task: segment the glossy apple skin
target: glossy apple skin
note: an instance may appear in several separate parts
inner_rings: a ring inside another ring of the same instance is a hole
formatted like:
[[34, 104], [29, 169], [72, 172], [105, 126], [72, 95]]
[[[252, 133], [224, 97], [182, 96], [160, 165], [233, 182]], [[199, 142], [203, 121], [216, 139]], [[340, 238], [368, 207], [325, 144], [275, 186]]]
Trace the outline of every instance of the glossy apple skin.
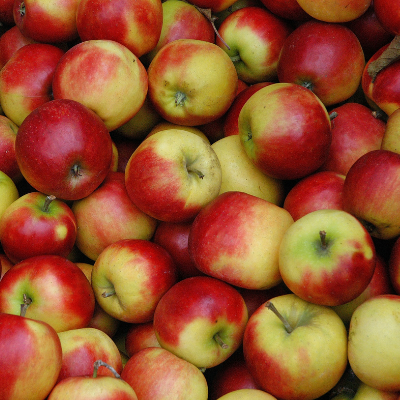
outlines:
[[16, 263], [30, 257], [41, 255], [52, 254], [67, 257], [71, 251], [75, 243], [77, 228], [76, 219], [71, 209], [66, 203], [56, 199], [51, 201], [47, 209], [44, 208], [47, 196], [39, 192], [30, 192], [20, 197], [7, 208], [0, 221], [0, 241], [5, 253], [12, 262]]
[[372, 236], [381, 239], [391, 239], [399, 235], [400, 231], [400, 212], [397, 199], [400, 195], [398, 183], [400, 179], [400, 154], [387, 150], [375, 150], [367, 153], [359, 158], [353, 165], [346, 176], [343, 189], [343, 206], [344, 210], [357, 217], [366, 227]]
[[16, 23], [14, 21], [13, 12], [14, 0], [1, 0], [0, 5], [0, 21], [5, 24], [11, 26], [12, 26]]
[[0, 163], [0, 170], [6, 174], [15, 182], [21, 181], [22, 176], [16, 159], [15, 152], [15, 145], [16, 135], [18, 131], [18, 126], [8, 118], [3, 115], [0, 115], [0, 152], [1, 156]]
[[236, 0], [195, 0], [191, 2], [191, 3], [198, 7], [207, 9], [211, 9], [212, 12], [218, 12], [226, 10], [229, 7], [234, 4]]
[[44, 400], [56, 382], [61, 367], [62, 357], [62, 351], [60, 341], [54, 329], [46, 323], [11, 314], [0, 313], [0, 366], [3, 371], [0, 389], [0, 398], [7, 399], [23, 400], [21, 399]]
[[93, 111], [73, 100], [61, 99], [49, 101], [33, 111], [19, 128], [15, 146], [17, 159], [21, 172], [30, 185], [42, 193], [54, 195], [58, 198], [66, 200], [77, 200], [87, 196], [97, 188], [109, 172], [112, 158], [112, 143], [110, 135], [103, 121]]
[[320, 168], [320, 170], [334, 171], [340, 174], [345, 175], [357, 159], [364, 154], [370, 151], [380, 149], [385, 131], [386, 123], [382, 120], [375, 117], [371, 109], [361, 104], [349, 102], [332, 109], [329, 115], [338, 114], [331, 120], [332, 128], [332, 140], [327, 159]]
[[243, 107], [239, 115], [239, 135], [247, 154], [257, 167], [266, 174], [272, 177], [289, 180], [299, 179], [316, 171], [326, 159], [331, 141], [331, 124], [326, 108], [316, 95], [302, 86], [294, 83], [275, 83], [259, 90], [250, 97]]
[[346, 100], [355, 93], [360, 83], [365, 63], [364, 53], [356, 35], [348, 28], [339, 24], [332, 24], [313, 20], [305, 22], [295, 29], [285, 42], [281, 52], [278, 67], [278, 78], [280, 82], [288, 82], [300, 84], [312, 90], [326, 106], [332, 105]]
[[276, 15], [282, 18], [295, 21], [303, 21], [311, 19], [310, 15], [305, 12], [300, 6], [296, 0], [261, 0], [262, 4], [268, 9]]
[[111, 2], [106, 2], [99, 0], [81, 0], [77, 9], [76, 18], [77, 30], [82, 41], [95, 40], [112, 40], [124, 45], [138, 57], [152, 50], [156, 45], [159, 39], [161, 32], [163, 20], [163, 15], [162, 4], [160, 0], [139, 0], [134, 2], [127, 0], [119, 0]]
[[0, 86], [1, 94], [0, 96], [1, 106], [5, 115], [17, 125], [20, 126], [24, 119], [34, 110], [41, 105], [53, 99], [51, 91], [53, 77], [56, 66], [63, 55], [64, 51], [54, 45], [41, 43], [33, 43], [24, 46], [17, 50], [0, 72]]
[[400, 35], [400, 12], [398, 6], [398, 2], [390, 0], [374, 0], [373, 5], [376, 16], [378, 20], [387, 31], [394, 35]]
[[131, 357], [136, 353], [145, 348], [150, 347], [161, 347], [156, 337], [153, 325], [153, 321], [149, 321], [149, 322], [141, 324], [132, 324], [128, 329], [125, 338], [125, 348], [128, 356]]
[[0, 282], [0, 312], [20, 315], [20, 307], [23, 302], [23, 293], [32, 300], [26, 312], [26, 317], [46, 322], [58, 332], [85, 327], [89, 322], [93, 314], [95, 302], [93, 291], [85, 275], [74, 263], [62, 257], [53, 255], [43, 255], [29, 258], [14, 265], [3, 277]]
[[334, 209], [343, 210], [343, 188], [345, 176], [332, 171], [320, 171], [303, 178], [299, 181], [290, 189], [285, 198], [283, 206], [291, 215], [295, 221], [307, 214], [318, 209]]

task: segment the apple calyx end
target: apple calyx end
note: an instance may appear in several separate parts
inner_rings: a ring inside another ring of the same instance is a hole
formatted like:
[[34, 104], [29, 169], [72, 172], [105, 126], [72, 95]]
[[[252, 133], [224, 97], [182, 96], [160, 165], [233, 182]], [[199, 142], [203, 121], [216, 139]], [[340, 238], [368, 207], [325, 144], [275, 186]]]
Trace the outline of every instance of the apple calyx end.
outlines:
[[32, 302], [32, 299], [30, 298], [24, 293], [23, 296], [23, 304], [21, 304], [20, 312], [20, 316], [25, 317], [26, 313], [27, 310], [29, 306]]
[[71, 171], [74, 177], [78, 177], [83, 175], [81, 173], [80, 171], [81, 169], [79, 165], [77, 164], [75, 164], [71, 169]]
[[175, 95], [175, 106], [179, 107], [177, 106], [183, 107], [185, 103], [186, 97], [187, 96], [183, 93], [179, 91], [177, 91], [177, 93]]
[[56, 196], [52, 195], [47, 195], [43, 207], [43, 212], [47, 213], [49, 211], [49, 207], [52, 201], [54, 201], [56, 198]]
[[294, 329], [290, 324], [282, 315], [277, 309], [271, 301], [267, 301], [266, 305], [265, 306], [270, 310], [280, 319], [284, 326], [286, 330], [289, 334], [293, 332]]
[[116, 378], [121, 379], [121, 377], [119, 373], [110, 365], [101, 360], [96, 360], [94, 363], [93, 374], [93, 378], [96, 378], [97, 376], [98, 368], [101, 366], [103, 366], [109, 369], [113, 374]]
[[19, 5], [18, 11], [21, 17], [24, 17], [26, 13], [25, 3], [23, 2], [21, 2], [20, 7]]

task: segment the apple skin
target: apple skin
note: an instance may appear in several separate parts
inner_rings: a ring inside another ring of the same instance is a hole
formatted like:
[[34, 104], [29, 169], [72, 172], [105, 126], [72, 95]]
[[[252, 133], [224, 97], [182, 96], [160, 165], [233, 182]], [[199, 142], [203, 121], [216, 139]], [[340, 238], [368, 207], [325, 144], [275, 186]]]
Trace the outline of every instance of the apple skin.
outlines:
[[167, 400], [178, 399], [207, 400], [208, 396], [208, 388], [206, 380], [202, 372], [192, 364], [176, 356], [170, 352], [162, 348], [156, 347], [149, 347], [141, 350], [132, 356], [127, 362], [121, 374], [121, 378], [129, 384], [134, 390], [140, 400]]
[[400, 13], [397, 1], [383, 0], [374, 0], [373, 5], [376, 16], [378, 20], [382, 25], [384, 29], [394, 35], [400, 35]]
[[356, 35], [348, 28], [342, 25], [312, 20], [304, 23], [297, 27], [286, 40], [282, 48], [277, 69], [279, 81], [299, 84], [311, 89], [326, 106], [337, 104], [350, 98], [357, 90], [360, 84], [365, 64], [364, 54], [360, 43]]
[[197, 268], [207, 275], [212, 276], [237, 287], [260, 290], [272, 288], [281, 282], [278, 260], [280, 242], [285, 232], [292, 225], [293, 220], [288, 211], [263, 199], [241, 192], [227, 192], [222, 194], [200, 211], [193, 222], [189, 236], [189, 251]]
[[331, 141], [331, 125], [328, 113], [324, 105], [314, 93], [300, 85], [293, 83], [275, 83], [259, 90], [250, 97], [243, 107], [239, 115], [239, 136], [247, 154], [257, 167], [267, 175], [275, 178], [289, 180], [299, 179], [316, 171], [326, 159]]
[[372, 387], [361, 382], [357, 389], [356, 393], [352, 399], [355, 400], [360, 400], [370, 398], [368, 399], [383, 400], [398, 400], [399, 393], [398, 392], [386, 391], [380, 390]]
[[283, 317], [287, 319], [291, 326], [295, 327], [290, 335], [273, 311], [264, 305], [260, 307], [250, 318], [247, 324], [243, 340], [243, 350], [247, 367], [255, 380], [263, 390], [275, 397], [290, 400], [311, 400], [319, 397], [326, 393], [335, 386], [345, 371], [347, 364], [347, 334], [346, 329], [342, 321], [334, 311], [327, 307], [306, 302], [293, 294], [289, 294], [276, 297], [270, 300]]
[[24, 46], [17, 50], [0, 72], [0, 103], [4, 114], [19, 127], [23, 121], [30, 113], [41, 105], [53, 99], [51, 91], [53, 77], [57, 65], [59, 61], [64, 54], [64, 51], [54, 45], [42, 43], [32, 43]]
[[385, 150], [389, 150], [400, 154], [399, 137], [400, 139], [400, 109], [396, 109], [387, 119], [386, 122], [385, 129], [381, 145], [381, 149]]
[[136, 239], [151, 240], [157, 225], [157, 221], [153, 218], [139, 210], [133, 203], [128, 195], [125, 186], [125, 176], [123, 172], [109, 172], [102, 184], [93, 192], [84, 198], [73, 202], [72, 209], [76, 219], [78, 228], [78, 232], [76, 238], [76, 245], [83, 254], [94, 261], [107, 246], [119, 240], [126, 239]]
[[0, 223], [0, 242], [5, 253], [12, 262], [16, 263], [30, 257], [48, 254], [55, 254], [66, 258], [71, 251], [75, 243], [77, 232], [77, 225], [75, 217], [71, 209], [65, 202], [55, 199], [51, 199], [47, 196], [39, 192], [30, 192], [20, 197], [11, 204], [3, 214]]
[[18, 126], [8, 118], [4, 115], [0, 115], [0, 152], [1, 156], [0, 163], [0, 170], [9, 176], [14, 182], [18, 183], [22, 178], [22, 176], [16, 159], [15, 152], [15, 143], [16, 137], [18, 130]]
[[131, 119], [141, 108], [145, 100], [148, 89], [148, 79], [146, 70], [138, 57], [122, 44], [109, 40], [89, 40], [77, 44], [68, 50], [60, 60], [54, 72], [52, 87], [54, 99], [71, 99], [79, 102], [95, 112], [104, 122], [109, 131], [113, 131]]
[[1, 280], [5, 273], [10, 269], [11, 269], [14, 264], [14, 263], [11, 262], [5, 254], [1, 253], [0, 254], [0, 263], [1, 271], [0, 280]]
[[[279, 270], [284, 283], [291, 291], [304, 300], [326, 306], [334, 306], [346, 303], [354, 299], [364, 291], [372, 279], [376, 262], [376, 251], [372, 238], [362, 224], [352, 215], [342, 210], [323, 209], [309, 213], [296, 221], [287, 229], [280, 243], [279, 254]], [[325, 232], [325, 238], [321, 237], [321, 232]]]
[[400, 194], [397, 184], [400, 178], [400, 154], [387, 150], [380, 149], [368, 152], [359, 158], [352, 166], [346, 176], [343, 188], [343, 209], [358, 218], [365, 225], [371, 236], [380, 239], [392, 239], [400, 234], [400, 212], [397, 206], [397, 199]]
[[139, 324], [132, 324], [128, 327], [127, 332], [125, 338], [125, 347], [127, 354], [129, 358], [133, 356], [136, 353], [145, 348], [152, 347], [161, 347], [156, 337], [153, 325], [153, 321], [148, 321], [150, 322]]
[[357, 307], [352, 316], [349, 329], [348, 356], [349, 363], [356, 376], [364, 383], [378, 390], [389, 391], [395, 392], [400, 390], [400, 358], [398, 342], [399, 319], [397, 318], [400, 308], [400, 296], [395, 294], [388, 294], [372, 297]]
[[332, 130], [332, 140], [326, 161], [319, 169], [324, 170], [334, 171], [340, 174], [345, 175], [357, 159], [367, 152], [380, 149], [385, 131], [386, 127], [386, 123], [382, 120], [374, 116], [373, 111], [365, 105], [349, 102], [332, 109], [329, 114], [335, 117], [331, 120]]
[[297, 0], [261, 0], [262, 4], [268, 9], [276, 15], [282, 18], [295, 21], [305, 21], [311, 19], [311, 16], [304, 11], [300, 6]]
[[235, 97], [238, 84], [238, 77], [234, 65], [227, 54], [216, 44], [194, 39], [177, 39], [163, 46], [157, 53], [147, 69], [149, 86], [149, 96], [157, 112], [167, 121], [181, 125], [195, 126], [205, 124], [218, 119], [228, 110]]
[[6, 174], [2, 171], [0, 171], [0, 221], [2, 216], [8, 207], [15, 201], [19, 198], [19, 191], [13, 180]]
[[321, 209], [332, 209], [343, 210], [343, 189], [345, 176], [336, 172], [330, 171], [320, 171], [311, 174], [299, 180], [288, 192], [284, 200], [283, 206], [291, 215], [294, 221], [313, 211]]
[[237, 1], [235, 0], [193, 0], [191, 3], [196, 6], [202, 8], [206, 9], [210, 9], [213, 13], [215, 13], [223, 11], [227, 9]]
[[221, 168], [218, 158], [210, 144], [194, 133], [175, 129], [168, 129], [154, 134], [144, 140], [135, 151], [129, 160], [125, 170], [125, 183], [128, 194], [132, 201], [140, 210], [158, 220], [168, 222], [190, 222], [202, 208], [218, 195], [221, 184]]
[[71, 0], [67, 1], [59, 0], [49, 2], [45, 0], [15, 0], [13, 7], [13, 14], [15, 23], [24, 35], [38, 42], [51, 43], [58, 43], [72, 41], [78, 37], [75, 18], [78, 5], [80, 0]]
[[293, 29], [286, 20], [282, 19], [263, 7], [244, 7], [232, 13], [223, 21], [218, 30], [219, 36], [217, 36], [215, 43], [219, 46], [228, 54], [236, 68], [238, 78], [249, 84], [277, 80], [277, 68], [281, 50], [286, 40]]
[[220, 397], [218, 400], [276, 400], [276, 398], [270, 394], [262, 390], [249, 388], [250, 389], [238, 389], [229, 393], [226, 394]]
[[92, 111], [75, 100], [60, 99], [50, 101], [37, 108], [26, 118], [19, 129], [15, 144], [16, 158], [22, 174], [28, 183], [38, 191], [65, 200], [76, 200], [86, 197], [98, 187], [109, 172], [112, 158], [112, 141], [109, 133], [103, 121]]
[[58, 332], [85, 327], [89, 323], [94, 311], [95, 299], [91, 286], [83, 272], [72, 262], [62, 257], [54, 255], [43, 255], [29, 258], [14, 265], [3, 277], [0, 282], [0, 311], [12, 314], [19, 315], [21, 306], [24, 302], [23, 294], [33, 301], [27, 308], [26, 317], [46, 322]]
[[13, 15], [13, 12], [14, 0], [1, 0], [0, 3], [0, 21], [1, 23], [6, 25], [13, 26], [15, 23]]
[[0, 391], [0, 398], [4, 399], [23, 400], [21, 399], [44, 400], [55, 384], [61, 367], [62, 359], [61, 343], [54, 329], [46, 323], [17, 315], [0, 313], [0, 365], [2, 372]]
[[160, 36], [163, 22], [163, 10], [161, 0], [138, 0], [133, 2], [128, 0], [118, 0], [111, 2], [106, 2], [99, 0], [80, 0], [77, 8], [76, 17], [77, 30], [82, 41], [95, 40], [111, 40], [122, 44], [138, 57], [150, 51], [156, 46]]
[[241, 346], [243, 333], [248, 319], [247, 308], [243, 298], [237, 290], [221, 280], [206, 276], [195, 276], [180, 281], [170, 288], [160, 300], [155, 310], [153, 321], [156, 336], [161, 347], [186, 360], [200, 368], [210, 368], [220, 364], [235, 352]]

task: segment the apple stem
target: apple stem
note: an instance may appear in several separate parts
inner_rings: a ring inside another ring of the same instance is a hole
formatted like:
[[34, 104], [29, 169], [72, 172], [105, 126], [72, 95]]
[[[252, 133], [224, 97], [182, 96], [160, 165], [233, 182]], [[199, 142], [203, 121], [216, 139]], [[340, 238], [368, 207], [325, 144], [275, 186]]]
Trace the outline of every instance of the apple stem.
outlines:
[[110, 297], [116, 294], [115, 290], [114, 289], [109, 292], [104, 292], [102, 293], [102, 297], [105, 298]]
[[335, 111], [331, 112], [331, 114], [329, 114], [330, 121], [331, 121], [337, 117], [338, 115], [339, 114]]
[[223, 343], [223, 341], [219, 335], [219, 333], [216, 333], [214, 336], [215, 341], [219, 344], [221, 348], [226, 349], [229, 347], [224, 341]]
[[188, 172], [192, 172], [196, 174], [200, 179], [203, 179], [204, 178], [204, 174], [200, 171], [196, 169], [190, 168], [188, 168]]
[[266, 304], [266, 306], [269, 310], [273, 311], [275, 315], [279, 318], [284, 325], [287, 332], [290, 333], [293, 331], [293, 328], [289, 323], [276, 308], [272, 302], [268, 301]]
[[57, 198], [53, 195], [49, 195], [48, 197], [47, 195], [43, 206], [43, 211], [47, 213], [49, 211], [49, 207], [51, 202]]
[[113, 367], [101, 360], [96, 360], [94, 363], [93, 375], [93, 379], [97, 377], [98, 369], [100, 366], [103, 366], [107, 368], [113, 373], [115, 377], [120, 379], [122, 377], [118, 373]]
[[326, 237], [326, 231], [323, 230], [319, 232], [320, 237], [321, 241], [321, 244], [324, 250], [325, 249], [327, 248]]
[[21, 304], [20, 312], [20, 316], [25, 317], [26, 313], [27, 310], [29, 306], [32, 302], [32, 299], [30, 298], [24, 293], [23, 296], [23, 304]]

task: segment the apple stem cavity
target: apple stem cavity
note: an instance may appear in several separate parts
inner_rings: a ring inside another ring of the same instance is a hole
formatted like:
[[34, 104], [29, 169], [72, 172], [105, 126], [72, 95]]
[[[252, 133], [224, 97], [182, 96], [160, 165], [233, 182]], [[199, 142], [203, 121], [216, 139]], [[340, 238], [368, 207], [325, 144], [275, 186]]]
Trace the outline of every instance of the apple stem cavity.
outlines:
[[25, 317], [27, 310], [29, 306], [32, 302], [32, 299], [30, 298], [24, 293], [23, 296], [23, 304], [21, 304], [20, 312], [20, 316]]
[[214, 336], [214, 340], [217, 342], [220, 347], [224, 349], [228, 349], [229, 347], [225, 342], [224, 343], [222, 339], [219, 334], [220, 333], [216, 333]]
[[107, 298], [112, 296], [116, 294], [115, 290], [113, 289], [109, 292], [103, 292], [102, 295], [103, 298]]
[[282, 315], [277, 309], [272, 302], [268, 301], [266, 304], [266, 307], [270, 310], [280, 319], [284, 326], [287, 332], [289, 333], [293, 332], [294, 329], [293, 328], [290, 324]]
[[116, 378], [121, 379], [121, 377], [118, 373], [113, 367], [101, 360], [97, 360], [94, 362], [93, 377], [93, 378], [97, 378], [98, 368], [101, 366], [108, 368], [113, 374]]
[[47, 195], [43, 206], [43, 212], [47, 213], [49, 211], [49, 207], [52, 201], [56, 199], [57, 198], [53, 195], [49, 195], [48, 197]]

